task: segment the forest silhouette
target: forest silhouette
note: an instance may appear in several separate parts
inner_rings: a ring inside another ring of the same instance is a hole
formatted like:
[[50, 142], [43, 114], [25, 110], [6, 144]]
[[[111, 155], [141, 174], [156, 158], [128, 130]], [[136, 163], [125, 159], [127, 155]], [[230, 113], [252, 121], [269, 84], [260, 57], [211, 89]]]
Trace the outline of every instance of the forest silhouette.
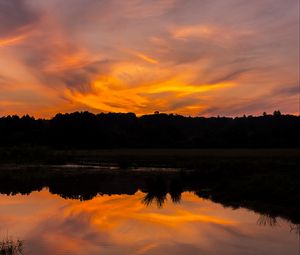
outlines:
[[298, 148], [300, 144], [300, 117], [292, 115], [282, 115], [279, 110], [270, 115], [265, 113], [261, 116], [246, 116], [233, 118], [225, 117], [189, 117], [173, 114], [157, 113], [138, 117], [133, 113], [107, 113], [93, 114], [89, 112], [76, 112], [68, 114], [58, 114], [51, 119], [36, 119], [27, 115], [22, 117], [16, 116], [6, 116], [0, 118], [0, 147], [24, 145], [43, 146], [60, 149], [77, 148], [86, 149], [109, 148]]

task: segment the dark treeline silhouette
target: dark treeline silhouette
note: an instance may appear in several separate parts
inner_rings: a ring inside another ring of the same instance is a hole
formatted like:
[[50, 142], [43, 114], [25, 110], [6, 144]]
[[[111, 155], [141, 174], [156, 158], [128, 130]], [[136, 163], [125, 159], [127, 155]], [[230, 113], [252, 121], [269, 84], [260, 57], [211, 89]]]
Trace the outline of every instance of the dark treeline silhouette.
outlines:
[[75, 148], [89, 149], [100, 148], [235, 148], [263, 148], [282, 148], [286, 147], [295, 148], [300, 146], [300, 116], [282, 115], [279, 111], [275, 111], [273, 115], [264, 114], [258, 117], [248, 116], [234, 118], [222, 117], [187, 117], [171, 114], [160, 114], [146, 115], [139, 117], [132, 113], [121, 114], [123, 113], [94, 114], [87, 112], [77, 112], [69, 114], [58, 114], [50, 120], [36, 119], [27, 115], [22, 117], [14, 116], [0, 117], [0, 146], [4, 147], [8, 146], [33, 145], [62, 149]]

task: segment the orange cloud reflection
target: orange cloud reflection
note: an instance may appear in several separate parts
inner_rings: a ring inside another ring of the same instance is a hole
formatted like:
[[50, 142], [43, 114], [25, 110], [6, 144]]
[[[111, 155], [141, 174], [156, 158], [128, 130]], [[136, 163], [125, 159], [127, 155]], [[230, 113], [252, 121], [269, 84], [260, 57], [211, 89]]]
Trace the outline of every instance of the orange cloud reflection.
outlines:
[[241, 209], [237, 210], [226, 209], [219, 205], [200, 198], [191, 193], [183, 193], [181, 204], [174, 204], [168, 199], [163, 208], [157, 208], [155, 204], [148, 207], [141, 203], [145, 194], [138, 192], [133, 195], [110, 195], [98, 196], [89, 201], [65, 200], [56, 195], [51, 195], [46, 189], [41, 192], [35, 192], [27, 196], [18, 195], [11, 197], [0, 195], [0, 219], [2, 223], [0, 227], [0, 234], [9, 229], [9, 234], [23, 239], [32, 255], [68, 254], [89, 255], [107, 254], [118, 255], [146, 254], [159, 255], [163, 253], [176, 255], [191, 254], [240, 254], [241, 247], [235, 244], [243, 238], [243, 249], [260, 246], [276, 253], [278, 247], [274, 247], [274, 240], [280, 240], [279, 245], [286, 242], [288, 249], [294, 244], [288, 236], [289, 230], [288, 225], [283, 229], [262, 228], [256, 225], [257, 215], [246, 210]]

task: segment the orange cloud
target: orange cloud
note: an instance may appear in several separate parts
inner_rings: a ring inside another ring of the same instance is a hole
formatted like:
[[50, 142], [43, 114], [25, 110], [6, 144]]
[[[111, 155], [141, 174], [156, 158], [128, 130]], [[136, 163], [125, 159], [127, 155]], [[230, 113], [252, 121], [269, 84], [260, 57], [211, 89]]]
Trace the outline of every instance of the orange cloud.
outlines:
[[146, 54], [138, 53], [137, 52], [137, 56], [141, 59], [149, 63], [153, 64], [157, 64], [158, 62], [157, 60], [145, 55]]
[[16, 36], [7, 38], [3, 38], [1, 39], [0, 37], [0, 47], [9, 46], [14, 45], [20, 43], [24, 40], [25, 40], [28, 35], [18, 35]]
[[249, 38], [255, 36], [255, 32], [250, 29], [244, 29], [242, 30], [234, 29], [222, 26], [218, 26], [207, 24], [209, 25], [198, 25], [182, 26], [174, 27], [170, 30], [171, 34], [175, 39], [180, 40], [187, 41], [192, 39], [205, 40], [209, 41], [212, 43], [216, 43], [222, 47], [227, 46], [231, 46], [237, 42], [241, 37]]
[[193, 26], [186, 26], [175, 28], [172, 32], [173, 36], [177, 39], [186, 39], [189, 37], [208, 37], [208, 38], [217, 36], [220, 32], [220, 29], [217, 29], [216, 27], [201, 25], [197, 25]]
[[[154, 80], [151, 75], [152, 68], [146, 66], [133, 63], [125, 63], [112, 66], [110, 74], [100, 76], [89, 84], [91, 88], [89, 92], [83, 93], [66, 88], [64, 92], [66, 97], [73, 102], [82, 104], [92, 108], [107, 112], [111, 111], [124, 112], [134, 111], [138, 114], [145, 114], [156, 110], [173, 112], [172, 103], [177, 100], [181, 100], [190, 95], [201, 98], [204, 93], [222, 90], [235, 86], [234, 82], [222, 82], [215, 84], [202, 84], [192, 85], [191, 83], [194, 78], [193, 69], [182, 74], [175, 74], [171, 77], [172, 73], [166, 68], [158, 67], [155, 72], [156, 76]], [[192, 101], [191, 104], [179, 110], [183, 113], [189, 114], [197, 109], [203, 109], [203, 105]]]

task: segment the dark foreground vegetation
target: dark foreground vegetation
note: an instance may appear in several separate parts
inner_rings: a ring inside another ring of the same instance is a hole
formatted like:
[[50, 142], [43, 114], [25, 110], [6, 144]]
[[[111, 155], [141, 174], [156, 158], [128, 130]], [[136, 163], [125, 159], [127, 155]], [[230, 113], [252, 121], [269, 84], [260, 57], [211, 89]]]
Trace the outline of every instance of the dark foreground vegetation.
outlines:
[[0, 240], [0, 255], [24, 255], [23, 250], [23, 241], [19, 240], [15, 240], [8, 238], [3, 239], [5, 240]]
[[8, 147], [25, 145], [30, 146], [39, 146], [58, 149], [89, 149], [112, 148], [296, 148], [300, 148], [300, 116], [282, 115], [278, 110], [272, 115], [265, 114], [257, 117], [247, 116], [234, 118], [220, 117], [205, 118], [201, 117], [187, 117], [171, 114], [160, 114], [146, 115], [139, 117], [132, 113], [123, 114], [119, 113], [97, 114], [97, 115], [87, 112], [77, 112], [69, 114], [58, 114], [50, 120], [38, 119], [27, 116], [20, 117], [16, 116], [9, 116], [0, 118], [0, 147]]

